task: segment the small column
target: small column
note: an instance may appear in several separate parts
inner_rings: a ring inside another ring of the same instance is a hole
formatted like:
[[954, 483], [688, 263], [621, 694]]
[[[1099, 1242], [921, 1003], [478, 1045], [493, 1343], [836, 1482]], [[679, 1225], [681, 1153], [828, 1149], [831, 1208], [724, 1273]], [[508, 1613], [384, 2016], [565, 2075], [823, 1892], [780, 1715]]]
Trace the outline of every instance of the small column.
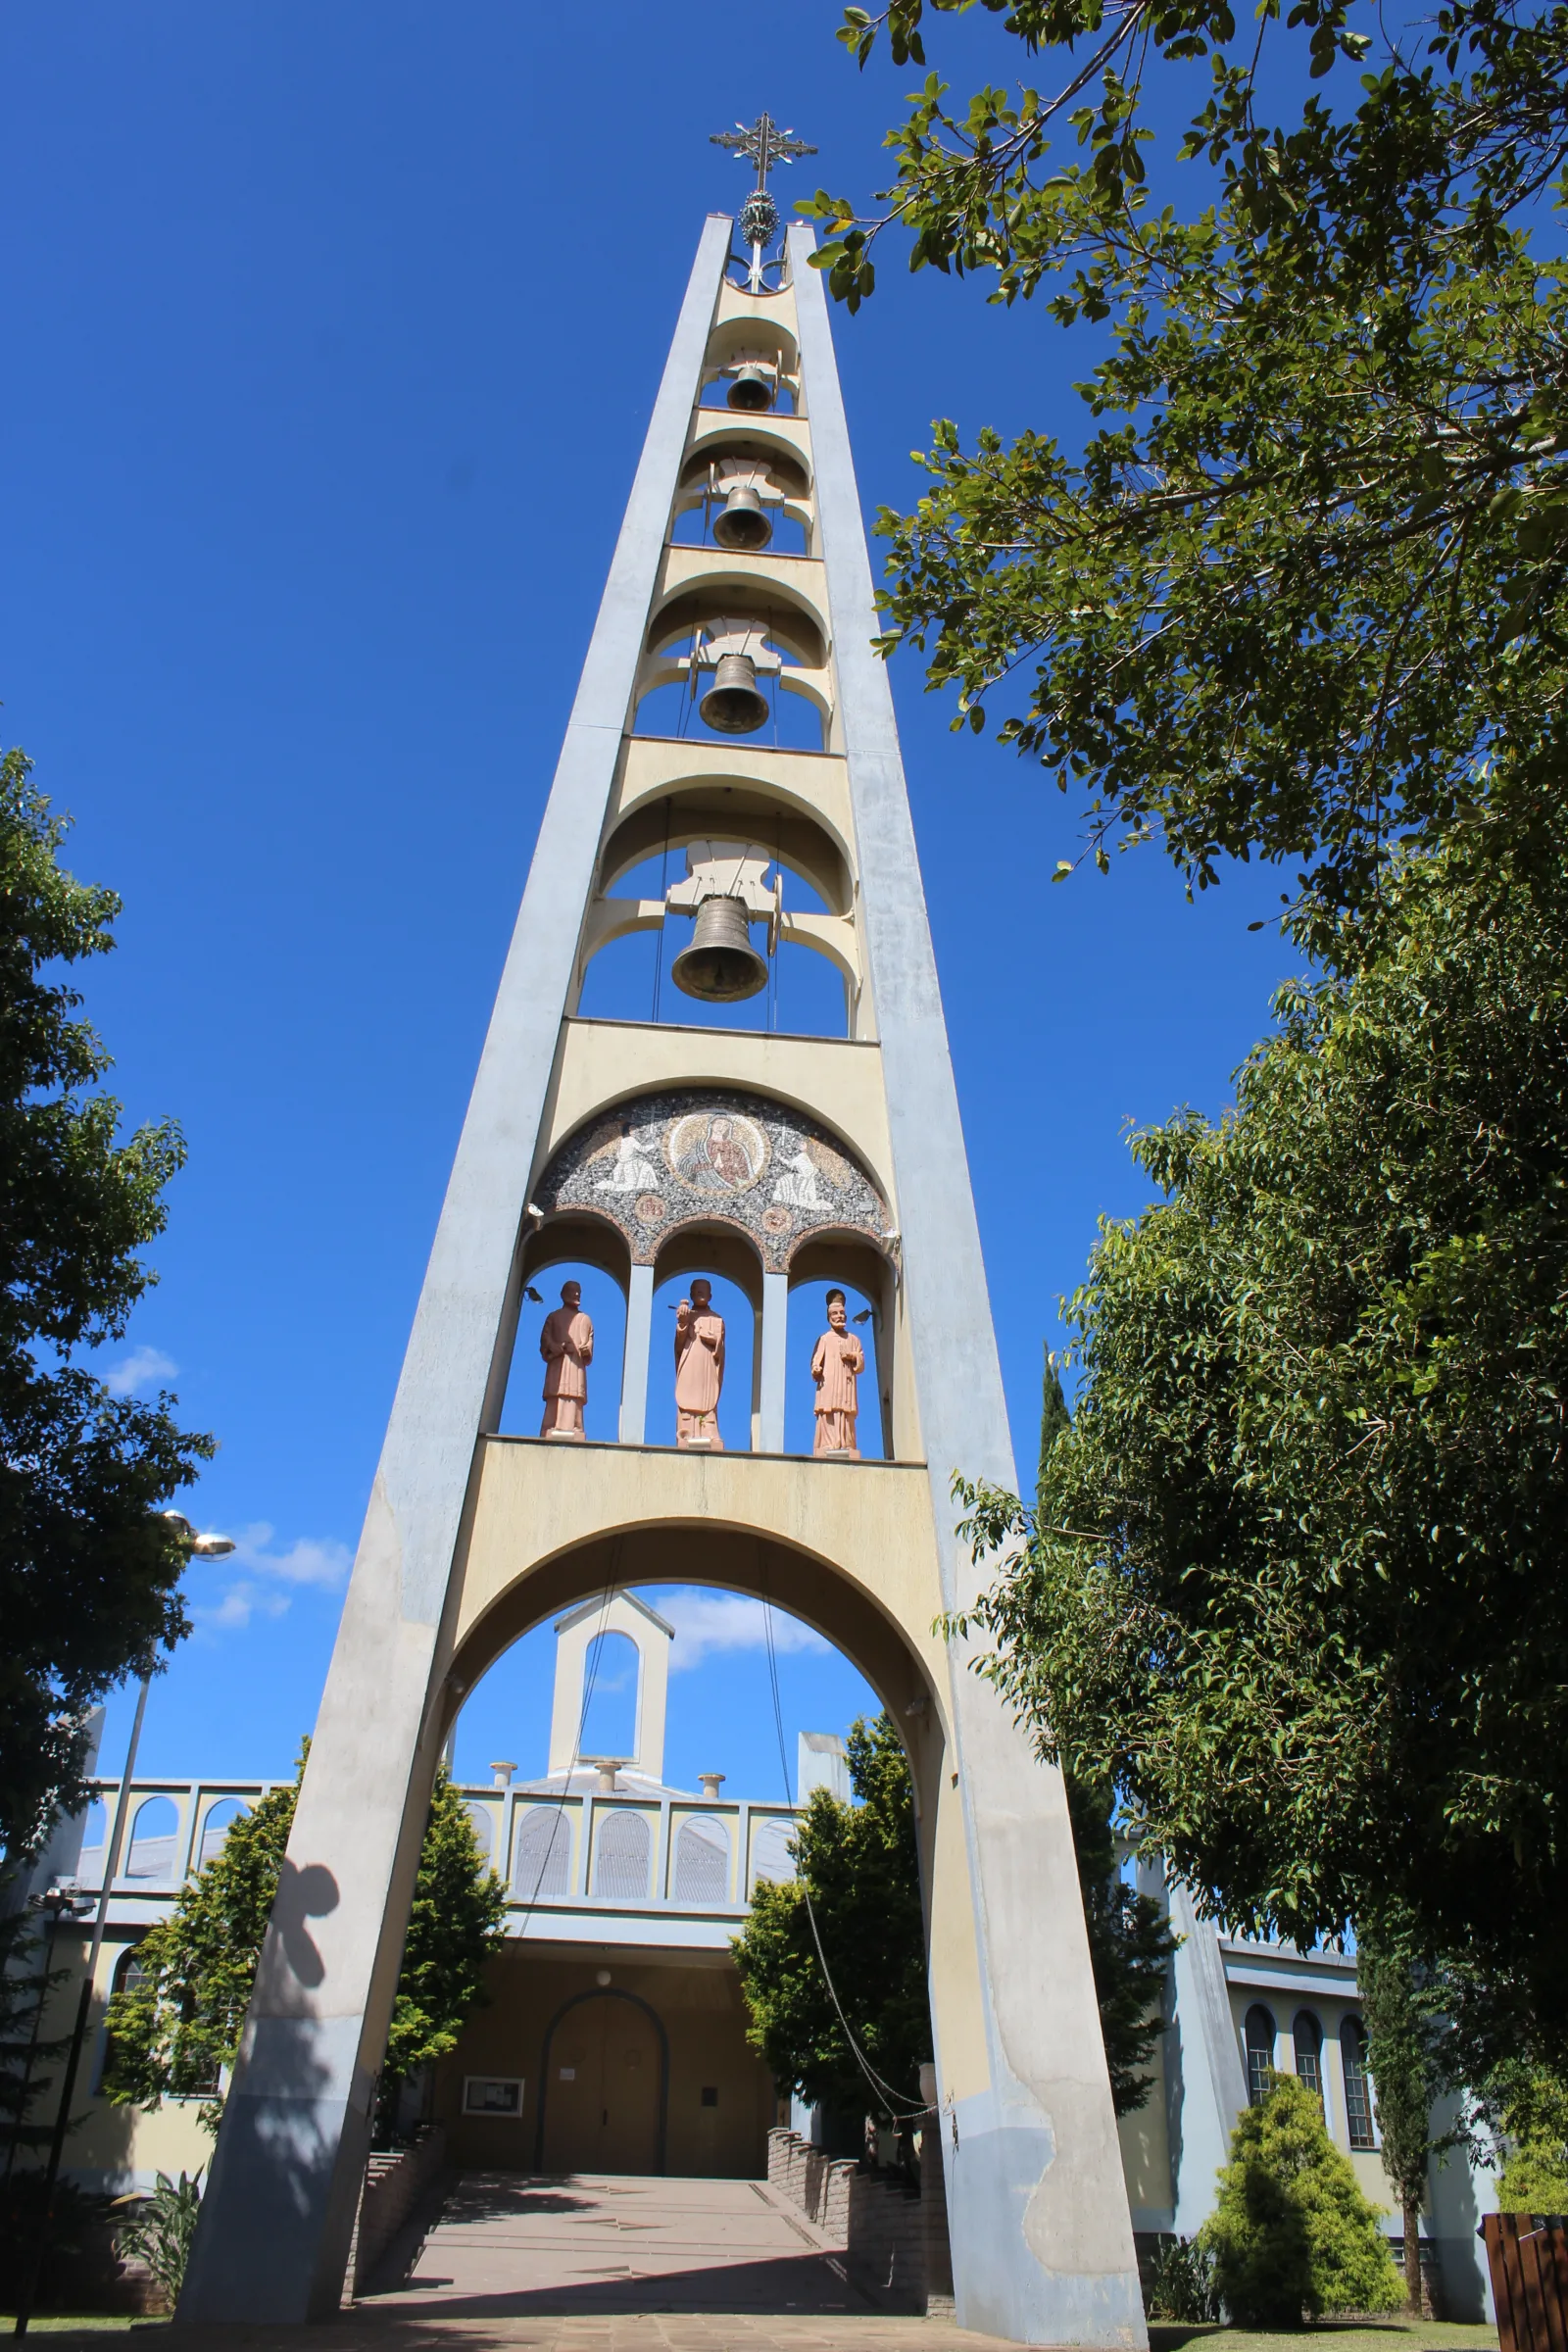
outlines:
[[785, 1448], [785, 1398], [787, 1360], [788, 1275], [769, 1272], [763, 1274], [760, 1359], [760, 1388], [758, 1442], [760, 1451], [781, 1453]]
[[619, 1425], [619, 1443], [640, 1446], [646, 1443], [646, 1421], [654, 1281], [654, 1266], [635, 1263], [630, 1270]]

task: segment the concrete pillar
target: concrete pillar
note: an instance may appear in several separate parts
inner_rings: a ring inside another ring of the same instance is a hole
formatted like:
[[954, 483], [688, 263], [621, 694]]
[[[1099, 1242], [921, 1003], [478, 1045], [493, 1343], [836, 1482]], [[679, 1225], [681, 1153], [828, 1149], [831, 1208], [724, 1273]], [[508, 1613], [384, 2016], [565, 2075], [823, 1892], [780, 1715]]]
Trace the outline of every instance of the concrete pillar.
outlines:
[[634, 1264], [631, 1269], [627, 1299], [626, 1331], [618, 1435], [620, 1444], [641, 1446], [646, 1442], [646, 1414], [651, 1345], [654, 1266]]
[[429, 1788], [444, 1733], [445, 1618], [484, 1406], [495, 1374], [528, 1176], [595, 875], [600, 839], [732, 224], [715, 216], [706, 225], [651, 421], [568, 726], [463, 1131], [382, 1450], [179, 2306], [180, 2322], [300, 2323], [337, 2310], [368, 2146], [371, 2099], [392, 2006]]
[[[942, 2107], [953, 2130], [945, 2155], [958, 2325], [1029, 2344], [1134, 2347], [1148, 2341], [1061, 1775], [1039, 1764], [991, 1685], [971, 1673], [969, 1645], [950, 1646], [956, 1790], [943, 1789], [940, 1813], [958, 1811], [981, 1971], [976, 2021], [932, 1953], [933, 2027]], [[963, 1610], [982, 1582], [956, 1532], [953, 1472], [1017, 1487], [966, 1156], [886, 664], [871, 650], [877, 625], [870, 567], [820, 273], [808, 267], [814, 236], [804, 224], [788, 233], [858, 864], [862, 940], [877, 1012], [901, 1230], [909, 1339], [948, 1610]]]
[[758, 1446], [763, 1452], [785, 1451], [785, 1413], [786, 1408], [788, 1274], [767, 1272], [762, 1276], [763, 1288], [760, 1341], [760, 1402]]

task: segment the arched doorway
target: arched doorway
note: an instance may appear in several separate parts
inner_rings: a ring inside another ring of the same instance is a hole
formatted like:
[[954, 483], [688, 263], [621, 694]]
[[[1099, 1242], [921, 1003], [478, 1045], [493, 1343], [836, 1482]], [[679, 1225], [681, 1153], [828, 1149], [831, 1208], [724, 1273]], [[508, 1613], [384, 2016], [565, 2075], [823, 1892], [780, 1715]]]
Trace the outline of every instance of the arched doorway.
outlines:
[[546, 2029], [541, 2053], [534, 2169], [547, 2174], [647, 2174], [663, 2172], [668, 2101], [668, 2043], [662, 2023], [649, 2002], [616, 1986], [576, 1995], [558, 2010]]

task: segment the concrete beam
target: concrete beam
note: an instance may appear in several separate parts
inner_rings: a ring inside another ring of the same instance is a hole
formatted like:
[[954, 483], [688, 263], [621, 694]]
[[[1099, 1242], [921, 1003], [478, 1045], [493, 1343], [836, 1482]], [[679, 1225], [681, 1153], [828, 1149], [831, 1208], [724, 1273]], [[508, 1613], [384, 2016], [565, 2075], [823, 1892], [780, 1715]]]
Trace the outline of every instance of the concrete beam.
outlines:
[[701, 240], [575, 699], [454, 1165], [375, 1480], [178, 2313], [183, 2321], [305, 2322], [336, 2310], [368, 2145], [371, 2101], [395, 1987], [430, 1782], [439, 1752], [449, 1593], [487, 1391], [512, 1335], [506, 1304], [534, 1152], [706, 345], [716, 304], [732, 224], [714, 216]]

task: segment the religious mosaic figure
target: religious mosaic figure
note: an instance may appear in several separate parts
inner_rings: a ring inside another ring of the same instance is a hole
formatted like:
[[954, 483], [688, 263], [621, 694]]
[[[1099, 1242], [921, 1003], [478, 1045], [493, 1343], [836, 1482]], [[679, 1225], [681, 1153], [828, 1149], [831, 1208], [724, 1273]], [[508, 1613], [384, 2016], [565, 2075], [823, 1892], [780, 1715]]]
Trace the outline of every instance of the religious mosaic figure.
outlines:
[[645, 1134], [632, 1130], [618, 1137], [615, 1149], [615, 1160], [609, 1173], [597, 1182], [595, 1189], [600, 1192], [626, 1193], [658, 1192], [661, 1180], [659, 1173], [648, 1156], [649, 1141]]
[[674, 1174], [688, 1187], [704, 1193], [732, 1194], [747, 1191], [760, 1175], [766, 1156], [766, 1139], [756, 1122], [742, 1114], [695, 1113], [674, 1121], [667, 1144]]
[[587, 1392], [586, 1370], [593, 1356], [594, 1333], [591, 1319], [581, 1310], [581, 1285], [569, 1280], [561, 1289], [562, 1305], [546, 1318], [541, 1331], [540, 1349], [546, 1367], [543, 1391], [545, 1406], [540, 1435], [548, 1439], [585, 1442], [584, 1409]]
[[677, 1446], [684, 1448], [723, 1449], [716, 1417], [724, 1368], [725, 1323], [711, 1308], [711, 1285], [700, 1277], [692, 1282], [690, 1300], [683, 1299], [676, 1308], [675, 1350], [675, 1399], [677, 1410]]
[[772, 1188], [771, 1200], [773, 1204], [804, 1209], [821, 1209], [826, 1205], [819, 1190], [817, 1169], [805, 1144], [789, 1159], [786, 1172], [782, 1173]]
[[846, 1296], [842, 1290], [831, 1289], [825, 1298], [829, 1328], [816, 1342], [810, 1372], [816, 1385], [814, 1455], [834, 1454], [859, 1459], [857, 1442], [858, 1377], [866, 1368], [862, 1342], [849, 1330]]

